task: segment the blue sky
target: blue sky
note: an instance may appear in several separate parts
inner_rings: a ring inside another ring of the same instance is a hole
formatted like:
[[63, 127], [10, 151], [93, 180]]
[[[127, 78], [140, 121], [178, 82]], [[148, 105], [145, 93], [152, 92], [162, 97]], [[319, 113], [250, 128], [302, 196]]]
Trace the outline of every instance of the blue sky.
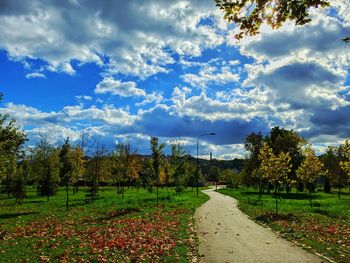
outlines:
[[61, 143], [68, 135], [72, 141], [78, 141], [82, 131], [92, 137], [98, 137], [110, 149], [118, 142], [129, 142], [142, 153], [149, 153], [149, 137], [155, 136], [168, 143], [176, 141], [183, 144], [187, 151], [195, 155], [196, 141], [198, 134], [214, 132], [218, 135], [201, 138], [201, 156], [207, 156], [211, 151], [215, 157], [227, 159], [244, 156], [243, 137], [252, 131], [267, 133], [270, 128], [277, 125], [295, 130], [308, 139], [320, 153], [329, 145], [338, 144], [350, 136], [350, 83], [349, 76], [350, 46], [339, 39], [350, 35], [350, 3], [346, 0], [332, 0], [332, 8], [315, 12], [312, 23], [301, 28], [288, 23], [279, 30], [273, 31], [264, 25], [260, 35], [237, 42], [232, 38], [237, 29], [224, 21], [213, 0], [171, 1], [83, 1], [77, 0], [55, 1], [12, 1], [0, 1], [0, 91], [5, 95], [0, 107], [0, 113], [9, 113], [27, 133], [30, 144], [35, 144], [40, 134], [47, 134], [53, 143]]

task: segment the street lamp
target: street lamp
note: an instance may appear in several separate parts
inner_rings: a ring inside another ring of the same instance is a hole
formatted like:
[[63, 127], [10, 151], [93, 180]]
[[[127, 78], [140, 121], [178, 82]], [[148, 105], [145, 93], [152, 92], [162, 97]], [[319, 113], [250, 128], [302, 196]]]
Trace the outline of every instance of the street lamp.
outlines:
[[199, 180], [199, 163], [198, 154], [199, 150], [198, 152], [199, 146], [199, 139], [203, 136], [212, 136], [217, 134], [215, 133], [205, 133], [200, 135], [199, 135], [197, 139], [197, 172], [196, 170], [197, 176], [197, 186], [196, 184], [197, 195], [198, 197], [199, 192], [198, 188]]

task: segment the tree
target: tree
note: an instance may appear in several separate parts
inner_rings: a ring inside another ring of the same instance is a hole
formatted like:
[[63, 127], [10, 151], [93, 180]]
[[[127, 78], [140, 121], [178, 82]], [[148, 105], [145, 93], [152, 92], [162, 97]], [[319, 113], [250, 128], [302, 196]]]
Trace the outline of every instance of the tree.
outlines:
[[103, 159], [105, 155], [107, 152], [106, 148], [100, 143], [100, 137], [96, 137], [94, 141], [94, 155], [90, 163], [91, 164], [91, 168], [89, 172], [89, 187], [86, 194], [86, 201], [93, 203], [98, 197], [99, 180], [101, 175], [102, 165]]
[[34, 160], [34, 166], [33, 170], [37, 179], [38, 184], [37, 189], [38, 193], [43, 196], [47, 196], [47, 200], [49, 201], [49, 197], [53, 195], [57, 192], [59, 184], [59, 179], [60, 163], [59, 154], [58, 150], [51, 146], [46, 135], [41, 135], [39, 143], [35, 147], [33, 156]]
[[343, 146], [344, 156], [345, 154], [345, 160], [340, 162], [340, 165], [342, 169], [346, 172], [348, 178], [349, 188], [350, 186], [350, 144], [348, 140], [346, 140]]
[[83, 175], [85, 174], [85, 155], [83, 150], [80, 146], [76, 146], [71, 152], [71, 159], [73, 167], [71, 178], [71, 180], [74, 186], [73, 193], [73, 194], [77, 192], [78, 190], [78, 182], [83, 179]]
[[115, 182], [117, 183], [117, 193], [119, 188], [123, 199], [124, 197], [124, 188], [125, 184], [130, 185], [130, 182], [139, 178], [140, 164], [137, 154], [136, 150], [132, 151], [129, 143], [125, 144], [121, 143], [116, 146], [115, 154], [113, 154], [114, 164], [114, 172], [113, 170]]
[[[4, 187], [4, 191], [9, 195], [11, 191], [11, 181], [12, 177], [16, 175], [16, 168], [17, 162], [22, 152], [22, 148], [27, 139], [25, 133], [17, 127], [14, 119], [9, 119], [9, 116], [0, 114], [0, 181]], [[0, 102], [1, 102], [3, 95], [0, 92]]]
[[244, 179], [246, 185], [249, 185], [254, 183], [254, 176], [252, 176], [254, 171], [259, 167], [260, 163], [259, 157], [259, 153], [263, 143], [264, 138], [263, 137], [261, 133], [262, 132], [256, 133], [253, 132], [251, 133], [245, 137], [244, 142], [244, 146], [246, 150], [248, 153], [248, 157], [246, 161], [245, 160], [244, 168], [245, 172], [243, 173], [246, 175], [245, 180]]
[[278, 214], [278, 199], [279, 189], [278, 191], [279, 186], [283, 184], [287, 178], [287, 174], [290, 172], [292, 164], [291, 163], [291, 158], [288, 151], [287, 153], [282, 152], [277, 155], [274, 154], [272, 148], [270, 148], [267, 142], [264, 142], [259, 154], [259, 158], [261, 162], [259, 169], [259, 173], [261, 173], [270, 183], [274, 185], [275, 189], [276, 210], [276, 214]]
[[26, 175], [26, 171], [24, 170], [22, 165], [21, 165], [17, 168], [15, 176], [11, 183], [12, 183], [11, 192], [15, 197], [18, 204], [21, 204], [22, 202], [22, 201], [26, 195], [26, 181], [25, 179]]
[[328, 172], [327, 171], [327, 176], [331, 179], [332, 183], [338, 186], [338, 198], [342, 197], [341, 196], [341, 189], [346, 177], [346, 171], [342, 168], [341, 163], [345, 161], [346, 161], [346, 149], [344, 145], [340, 145], [337, 147], [333, 146], [329, 146], [326, 151], [326, 153], [321, 156], [321, 158]]
[[181, 192], [183, 191], [183, 187], [185, 183], [186, 170], [184, 169], [185, 167], [185, 163], [186, 161], [189, 157], [181, 144], [172, 144], [171, 147], [171, 152], [172, 152], [170, 161], [171, 161], [172, 178], [173, 178], [175, 186], [175, 191], [177, 192]]
[[315, 154], [315, 153], [311, 148], [309, 145], [305, 150], [304, 154], [305, 158], [300, 166], [297, 171], [297, 175], [300, 180], [305, 183], [306, 186], [309, 191], [309, 195], [310, 205], [312, 208], [311, 194], [313, 190], [313, 185], [314, 185], [317, 178], [322, 175], [326, 174], [326, 171], [324, 170], [324, 166], [323, 164]]
[[[285, 21], [293, 21], [297, 25], [304, 25], [310, 22], [310, 9], [329, 6], [330, 1], [326, 0], [215, 0], [216, 6], [224, 12], [224, 17], [227, 21], [236, 23], [240, 30], [235, 36], [236, 39], [240, 39], [245, 35], [255, 35], [259, 33], [261, 25], [265, 23], [269, 25], [274, 29], [280, 28]], [[343, 40], [346, 41], [347, 37]]]
[[160, 183], [160, 175], [162, 163], [163, 151], [165, 144], [166, 143], [158, 144], [158, 138], [156, 137], [151, 137], [150, 144], [151, 144], [152, 158], [151, 160], [152, 168], [153, 179], [156, 185], [157, 203], [157, 207], [159, 203], [159, 195], [158, 190]]
[[65, 185], [66, 195], [66, 210], [69, 206], [69, 186], [76, 183], [78, 179], [84, 172], [84, 154], [82, 150], [79, 146], [75, 148], [72, 148], [69, 142], [69, 138], [68, 137], [62, 147], [59, 155], [61, 164], [60, 170], [60, 174], [61, 182]]
[[320, 158], [324, 165], [327, 170], [327, 174], [325, 175], [328, 179], [330, 182], [330, 186], [340, 175], [341, 177], [341, 171], [340, 162], [338, 154], [338, 148], [333, 146], [329, 146], [326, 151]]
[[71, 181], [71, 177], [73, 173], [73, 164], [71, 158], [71, 147], [69, 143], [69, 138], [67, 138], [59, 154], [61, 165], [60, 170], [60, 174], [61, 182], [65, 185], [66, 193], [66, 208], [68, 211], [69, 203], [69, 185]]
[[302, 146], [306, 144], [306, 140], [298, 135], [295, 131], [291, 130], [284, 129], [277, 126], [272, 128], [269, 134], [265, 139], [269, 145], [272, 149], [274, 154], [277, 155], [281, 153], [289, 153], [291, 160], [292, 167], [286, 178], [285, 183], [286, 191], [289, 193], [293, 184], [294, 184], [297, 179], [296, 172], [297, 168], [299, 167], [302, 160], [302, 149], [301, 151]]

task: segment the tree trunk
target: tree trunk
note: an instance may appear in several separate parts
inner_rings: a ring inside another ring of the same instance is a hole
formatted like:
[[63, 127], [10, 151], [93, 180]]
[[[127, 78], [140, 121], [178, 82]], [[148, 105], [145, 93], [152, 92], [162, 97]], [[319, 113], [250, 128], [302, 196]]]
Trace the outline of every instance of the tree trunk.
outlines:
[[66, 210], [68, 210], [69, 204], [69, 187], [67, 182], [66, 184]]
[[278, 216], [278, 197], [277, 184], [275, 184], [275, 205], [276, 213]]
[[338, 188], [338, 199], [340, 199], [341, 191], [341, 173], [339, 173], [339, 177]]
[[157, 201], [157, 208], [159, 203], [158, 198], [158, 189], [159, 185], [157, 182], [156, 191], [157, 199], [156, 197]]
[[312, 205], [311, 192], [311, 186], [309, 190], [309, 196], [310, 206], [312, 209]]

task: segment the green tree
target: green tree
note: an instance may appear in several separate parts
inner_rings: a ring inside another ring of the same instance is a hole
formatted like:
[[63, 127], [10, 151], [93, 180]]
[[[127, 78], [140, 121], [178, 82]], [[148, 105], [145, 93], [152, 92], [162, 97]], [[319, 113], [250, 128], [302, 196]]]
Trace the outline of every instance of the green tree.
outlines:
[[243, 174], [245, 175], [244, 180], [245, 185], [251, 185], [255, 183], [253, 173], [259, 166], [260, 165], [259, 154], [264, 139], [261, 133], [262, 132], [256, 133], [253, 132], [251, 133], [245, 137], [244, 142], [244, 146], [248, 154], [247, 158], [248, 157], [245, 161], [244, 166], [244, 172]]
[[61, 149], [60, 153], [59, 154], [61, 166], [60, 167], [60, 173], [61, 183], [65, 184], [66, 196], [66, 208], [68, 211], [69, 203], [69, 186], [71, 182], [71, 178], [73, 173], [73, 165], [71, 157], [71, 147], [69, 143], [69, 138], [67, 138]]
[[100, 143], [100, 139], [99, 137], [94, 139], [94, 155], [90, 162], [90, 169], [88, 174], [89, 186], [86, 193], [86, 201], [92, 203], [98, 198], [99, 182], [102, 173], [101, 173], [103, 169], [103, 164], [104, 158], [107, 152], [106, 148]]
[[277, 155], [273, 153], [273, 149], [269, 147], [268, 143], [264, 142], [262, 147], [260, 151], [259, 158], [261, 162], [259, 169], [259, 173], [261, 173], [270, 183], [274, 185], [275, 189], [276, 213], [278, 215], [278, 203], [279, 187], [285, 182], [287, 178], [287, 174], [290, 172], [292, 164], [291, 163], [291, 158], [288, 151], [287, 153], [282, 152]]
[[310, 205], [312, 208], [311, 194], [313, 190], [313, 187], [317, 178], [322, 175], [326, 174], [323, 163], [320, 160], [315, 154], [315, 153], [311, 148], [311, 146], [308, 146], [305, 150], [304, 154], [305, 158], [300, 166], [297, 171], [297, 175], [300, 180], [306, 185], [309, 191], [309, 197]]
[[331, 179], [331, 183], [332, 183], [338, 187], [338, 198], [342, 197], [341, 196], [341, 189], [345, 180], [346, 176], [346, 173], [343, 168], [342, 170], [341, 163], [346, 160], [346, 151], [344, 147], [344, 145], [340, 145], [337, 147], [333, 146], [329, 146], [326, 151], [326, 153], [321, 156], [321, 159], [324, 164], [324, 165], [327, 170], [328, 171], [326, 176], [327, 176]]
[[[265, 23], [269, 25], [274, 29], [279, 28], [285, 22], [289, 20], [294, 22], [297, 25], [303, 25], [308, 23], [311, 21], [310, 16], [310, 9], [329, 6], [330, 1], [326, 0], [215, 0], [217, 7], [224, 12], [224, 17], [227, 21], [236, 23], [240, 30], [235, 36], [236, 39], [240, 39], [245, 35], [255, 35], [259, 33], [261, 25]], [[347, 41], [346, 37], [343, 41]]]
[[158, 138], [156, 137], [151, 137], [150, 143], [151, 145], [152, 157], [151, 162], [152, 168], [153, 180], [156, 186], [157, 202], [157, 207], [159, 203], [159, 194], [158, 190], [160, 183], [160, 179], [162, 164], [163, 150], [165, 146], [165, 143], [158, 144]]
[[341, 169], [340, 164], [338, 153], [338, 148], [333, 146], [328, 146], [327, 150], [326, 151], [320, 158], [324, 165], [327, 170], [327, 174], [326, 175], [329, 180], [331, 185], [341, 173]]
[[[0, 179], [1, 183], [4, 187], [4, 190], [9, 196], [11, 191], [11, 181], [12, 177], [16, 175], [16, 168], [19, 158], [22, 154], [22, 148], [27, 139], [25, 133], [17, 127], [14, 119], [9, 119], [9, 116], [0, 114]], [[0, 92], [0, 103], [3, 96]]]
[[60, 174], [61, 182], [65, 185], [66, 195], [66, 210], [69, 206], [69, 186], [76, 183], [79, 177], [81, 177], [84, 172], [84, 154], [80, 147], [72, 148], [69, 142], [69, 138], [68, 137], [62, 147], [59, 155], [61, 164], [60, 170]]
[[175, 187], [176, 192], [181, 192], [183, 191], [183, 187], [185, 183], [186, 178], [184, 177], [186, 176], [185, 163], [186, 161], [189, 157], [181, 144], [172, 144], [171, 147], [171, 160], [170, 158], [171, 164], [171, 169], [172, 177], [174, 181]]
[[15, 176], [11, 183], [12, 183], [11, 191], [12, 193], [15, 197], [18, 204], [21, 204], [26, 195], [26, 179], [25, 181], [26, 176], [26, 172], [22, 165], [18, 165], [20, 166], [17, 168]]
[[33, 166], [33, 170], [37, 179], [38, 184], [37, 189], [38, 193], [43, 196], [47, 196], [47, 200], [49, 200], [49, 197], [53, 195], [57, 192], [59, 184], [60, 178], [59, 180], [60, 163], [59, 154], [58, 150], [51, 146], [46, 135], [41, 135], [39, 143], [35, 146], [33, 157], [34, 161]]
[[340, 162], [340, 165], [341, 167], [345, 172], [348, 178], [347, 178], [349, 185], [349, 191], [350, 189], [350, 144], [348, 140], [347, 140], [344, 142], [343, 149], [345, 160]]

